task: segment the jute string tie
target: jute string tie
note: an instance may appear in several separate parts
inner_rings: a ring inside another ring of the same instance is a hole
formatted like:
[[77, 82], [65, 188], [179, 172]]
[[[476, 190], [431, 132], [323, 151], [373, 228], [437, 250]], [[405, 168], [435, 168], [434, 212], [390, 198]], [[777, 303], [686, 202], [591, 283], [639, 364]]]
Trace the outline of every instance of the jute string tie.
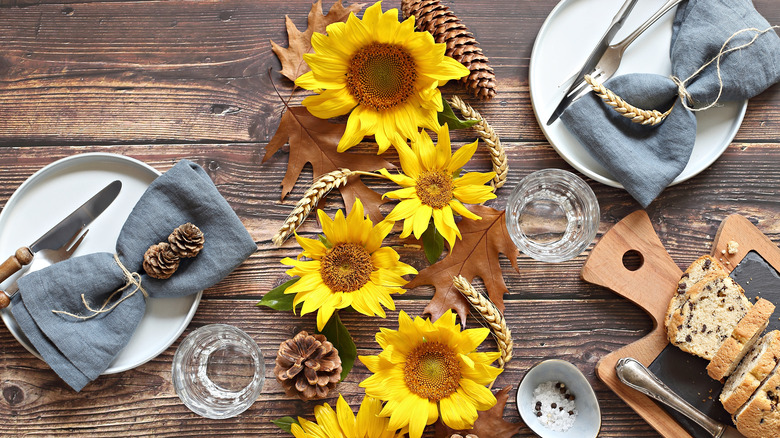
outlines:
[[[81, 294], [81, 299], [84, 306], [91, 314], [86, 316], [59, 310], [52, 310], [53, 313], [66, 315], [81, 320], [88, 320], [98, 315], [111, 312], [120, 304], [140, 291], [147, 300], [150, 297], [141, 284], [141, 277], [139, 273], [135, 272], [130, 272], [121, 262], [117, 254], [113, 254], [114, 260], [125, 276], [127, 283], [115, 291], [106, 299], [100, 308], [94, 309], [90, 306], [86, 299], [84, 294]], [[136, 287], [115, 303], [109, 306], [109, 304], [117, 295], [122, 293], [131, 286]]]
[[[721, 63], [724, 56], [732, 52], [740, 50], [751, 45], [762, 35], [780, 27], [776, 25], [763, 30], [752, 28], [741, 29], [730, 36], [722, 45], [717, 55], [703, 65], [683, 81], [675, 75], [669, 76], [677, 87], [679, 100], [686, 109], [696, 112], [706, 110], [717, 106], [722, 95], [724, 84], [721, 71]], [[586, 80], [597, 95], [608, 105], [625, 117], [630, 118], [633, 122], [648, 125], [656, 125], [663, 121], [670, 112], [671, 108], [663, 114], [655, 110], [644, 110], [631, 105], [615, 94], [587, 76]], [[701, 108], [695, 108], [691, 106], [695, 101], [685, 85], [712, 64], [715, 63], [719, 85], [719, 91], [714, 101]], [[735, 38], [746, 32], [756, 32], [751, 40], [743, 44], [727, 49], [728, 44]]]

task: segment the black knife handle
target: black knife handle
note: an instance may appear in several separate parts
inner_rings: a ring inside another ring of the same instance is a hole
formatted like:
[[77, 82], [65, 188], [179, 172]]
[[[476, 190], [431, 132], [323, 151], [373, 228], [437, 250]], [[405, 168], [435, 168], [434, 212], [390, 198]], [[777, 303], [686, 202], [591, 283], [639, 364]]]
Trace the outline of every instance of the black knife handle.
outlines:
[[33, 254], [28, 247], [22, 247], [16, 250], [15, 254], [10, 257], [0, 265], [0, 282], [4, 281], [23, 267], [31, 262], [33, 258]]

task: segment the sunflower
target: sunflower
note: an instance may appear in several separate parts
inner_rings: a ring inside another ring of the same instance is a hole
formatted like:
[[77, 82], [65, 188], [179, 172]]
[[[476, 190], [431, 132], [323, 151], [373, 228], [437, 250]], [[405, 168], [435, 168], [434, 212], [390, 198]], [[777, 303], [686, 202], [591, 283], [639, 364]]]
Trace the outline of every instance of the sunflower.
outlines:
[[478, 204], [496, 197], [490, 186], [483, 185], [495, 176], [494, 172], [483, 173], [471, 172], [459, 176], [460, 169], [470, 160], [477, 148], [477, 141], [463, 146], [452, 154], [448, 127], [446, 123], [438, 131], [438, 145], [434, 145], [429, 135], [424, 130], [417, 135], [411, 146], [403, 145], [396, 146], [404, 174], [391, 174], [384, 168], [378, 172], [404, 188], [386, 193], [385, 197], [403, 200], [387, 215], [387, 220], [394, 221], [405, 219], [401, 237], [408, 237], [413, 231], [415, 238], [419, 239], [427, 228], [432, 217], [437, 231], [448, 241], [450, 248], [454, 247], [456, 238], [462, 238], [454, 219], [453, 211], [466, 218], [477, 220], [482, 218], [466, 209], [463, 203]]
[[399, 438], [404, 435], [387, 429], [388, 420], [378, 416], [382, 408], [381, 401], [368, 397], [364, 397], [356, 417], [342, 396], [340, 395], [336, 405], [336, 412], [326, 403], [315, 407], [314, 411], [317, 422], [312, 422], [298, 416], [299, 424], [293, 424], [291, 430], [295, 438]]
[[399, 327], [398, 331], [382, 328], [375, 338], [384, 350], [377, 356], [360, 356], [361, 360], [373, 374], [359, 385], [366, 389], [367, 395], [387, 402], [379, 415], [383, 417], [389, 417], [389, 427], [394, 430], [409, 426], [410, 438], [420, 438], [425, 426], [434, 423], [440, 415], [446, 425], [457, 430], [470, 429], [477, 418], [477, 411], [489, 410], [496, 402], [495, 396], [484, 385], [491, 383], [502, 371], [489, 365], [501, 355], [497, 352], [479, 353], [474, 351], [489, 334], [489, 328], [480, 328], [461, 331], [455, 315], [450, 310], [433, 323], [418, 317], [413, 321], [403, 310], [399, 315]]
[[[391, 310], [395, 308], [391, 294], [405, 292], [402, 286], [408, 282], [401, 276], [418, 272], [412, 267], [399, 261], [399, 256], [394, 249], [380, 245], [391, 230], [394, 223], [385, 220], [375, 226], [365, 214], [361, 200], [356, 199], [349, 215], [345, 217], [343, 211], [339, 210], [332, 221], [322, 210], [318, 210], [318, 216], [325, 237], [323, 241], [306, 238], [296, 235], [296, 239], [303, 249], [297, 260], [286, 258], [281, 263], [294, 267], [287, 271], [288, 275], [301, 277], [284, 291], [288, 294], [295, 293], [294, 306], [302, 302], [301, 316], [317, 310], [317, 328], [322, 330], [335, 310], [350, 306], [357, 311], [369, 316], [379, 315], [384, 318], [385, 314], [382, 305]], [[313, 260], [300, 260], [302, 256]]]
[[338, 145], [338, 151], [342, 152], [357, 144], [367, 135], [374, 135], [379, 148], [379, 153], [386, 151], [391, 144], [398, 145], [415, 136], [419, 127], [438, 129], [437, 113], [443, 109], [439, 87], [452, 79], [459, 79], [469, 73], [469, 69], [445, 54], [446, 44], [436, 44], [429, 32], [414, 32], [414, 17], [399, 23], [397, 8], [382, 13], [380, 1], [365, 10], [362, 20], [351, 14], [346, 22], [333, 23], [326, 27], [327, 35], [314, 33], [311, 40], [314, 53], [303, 55], [311, 70], [298, 78], [295, 83], [304, 89], [313, 90], [319, 94], [305, 98], [303, 104], [314, 116], [325, 119], [350, 113], [345, 132]]

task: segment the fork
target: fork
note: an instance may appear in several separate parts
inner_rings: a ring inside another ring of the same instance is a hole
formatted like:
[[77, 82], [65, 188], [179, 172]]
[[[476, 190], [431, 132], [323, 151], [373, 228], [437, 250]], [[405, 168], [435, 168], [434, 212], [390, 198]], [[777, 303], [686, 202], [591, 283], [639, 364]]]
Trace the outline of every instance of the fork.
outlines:
[[[53, 264], [70, 258], [82, 242], [89, 230], [82, 227], [73, 236], [68, 242], [58, 249], [47, 249], [39, 250], [30, 264], [27, 271], [29, 273], [45, 268]], [[10, 302], [10, 298], [19, 290], [18, 279], [5, 291], [0, 291], [0, 309], [7, 307]]]
[[[623, 54], [630, 44], [635, 40], [659, 19], [675, 6], [679, 4], [682, 0], [668, 0], [665, 4], [639, 27], [621, 41], [617, 43], [610, 45], [600, 59], [594, 70], [590, 75], [593, 80], [598, 83], [602, 83], [613, 76], [617, 70], [622, 60]], [[581, 78], [577, 79], [583, 81], [572, 93], [576, 94], [575, 101], [591, 90], [590, 85]]]

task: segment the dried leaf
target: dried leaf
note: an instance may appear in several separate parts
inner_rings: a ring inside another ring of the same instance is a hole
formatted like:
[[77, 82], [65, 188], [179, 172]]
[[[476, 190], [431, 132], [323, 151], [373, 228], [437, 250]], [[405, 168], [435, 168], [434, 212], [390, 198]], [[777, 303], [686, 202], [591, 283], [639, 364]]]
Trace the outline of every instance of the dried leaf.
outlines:
[[409, 283], [405, 287], [409, 289], [425, 284], [434, 285], [436, 290], [434, 295], [424, 312], [436, 319], [449, 309], [455, 310], [464, 324], [470, 309], [469, 303], [453, 286], [453, 277], [461, 275], [471, 282], [476, 275], [481, 278], [493, 303], [502, 311], [504, 310], [503, 296], [508, 290], [503, 278], [499, 261], [499, 254], [503, 253], [510, 261], [515, 270], [519, 272], [517, 261], [518, 251], [512, 242], [507, 230], [505, 220], [505, 212], [479, 205], [469, 206], [471, 211], [483, 218], [480, 220], [462, 219], [458, 224], [462, 237], [446, 257], [433, 265], [424, 269]]
[[511, 385], [502, 389], [496, 393], [497, 402], [490, 410], [478, 412], [478, 417], [472, 429], [463, 431], [454, 430], [445, 425], [440, 421], [436, 423], [435, 438], [449, 438], [452, 434], [457, 433], [463, 436], [469, 434], [473, 434], [479, 437], [502, 438], [509, 438], [519, 433], [521, 427], [521, 423], [512, 423], [505, 420], [503, 415], [508, 398], [508, 394], [511, 389]]
[[356, 13], [362, 10], [365, 3], [357, 3], [344, 7], [340, 0], [331, 7], [327, 15], [323, 15], [321, 0], [317, 0], [312, 6], [308, 16], [308, 28], [303, 32], [299, 31], [290, 18], [285, 15], [285, 20], [289, 43], [287, 48], [282, 47], [271, 40], [272, 49], [279, 59], [282, 65], [282, 74], [293, 81], [311, 69], [303, 59], [304, 54], [313, 52], [311, 38], [314, 32], [325, 33], [328, 25], [333, 23], [346, 21], [350, 13]]
[[[290, 148], [287, 170], [282, 183], [281, 200], [291, 191], [307, 163], [312, 164], [313, 180], [326, 173], [342, 168], [353, 170], [372, 171], [382, 168], [393, 168], [392, 164], [374, 154], [362, 154], [351, 152], [337, 153], [337, 145], [345, 130], [346, 124], [336, 124], [313, 116], [303, 107], [290, 107], [283, 115], [276, 132], [266, 147], [266, 152], [263, 158], [264, 163], [285, 144], [289, 142]], [[360, 198], [371, 218], [375, 223], [383, 219], [379, 206], [385, 202], [378, 193], [370, 189], [361, 181], [360, 177], [356, 175], [349, 178], [348, 183], [339, 189], [345, 205], [350, 209], [356, 198]]]

